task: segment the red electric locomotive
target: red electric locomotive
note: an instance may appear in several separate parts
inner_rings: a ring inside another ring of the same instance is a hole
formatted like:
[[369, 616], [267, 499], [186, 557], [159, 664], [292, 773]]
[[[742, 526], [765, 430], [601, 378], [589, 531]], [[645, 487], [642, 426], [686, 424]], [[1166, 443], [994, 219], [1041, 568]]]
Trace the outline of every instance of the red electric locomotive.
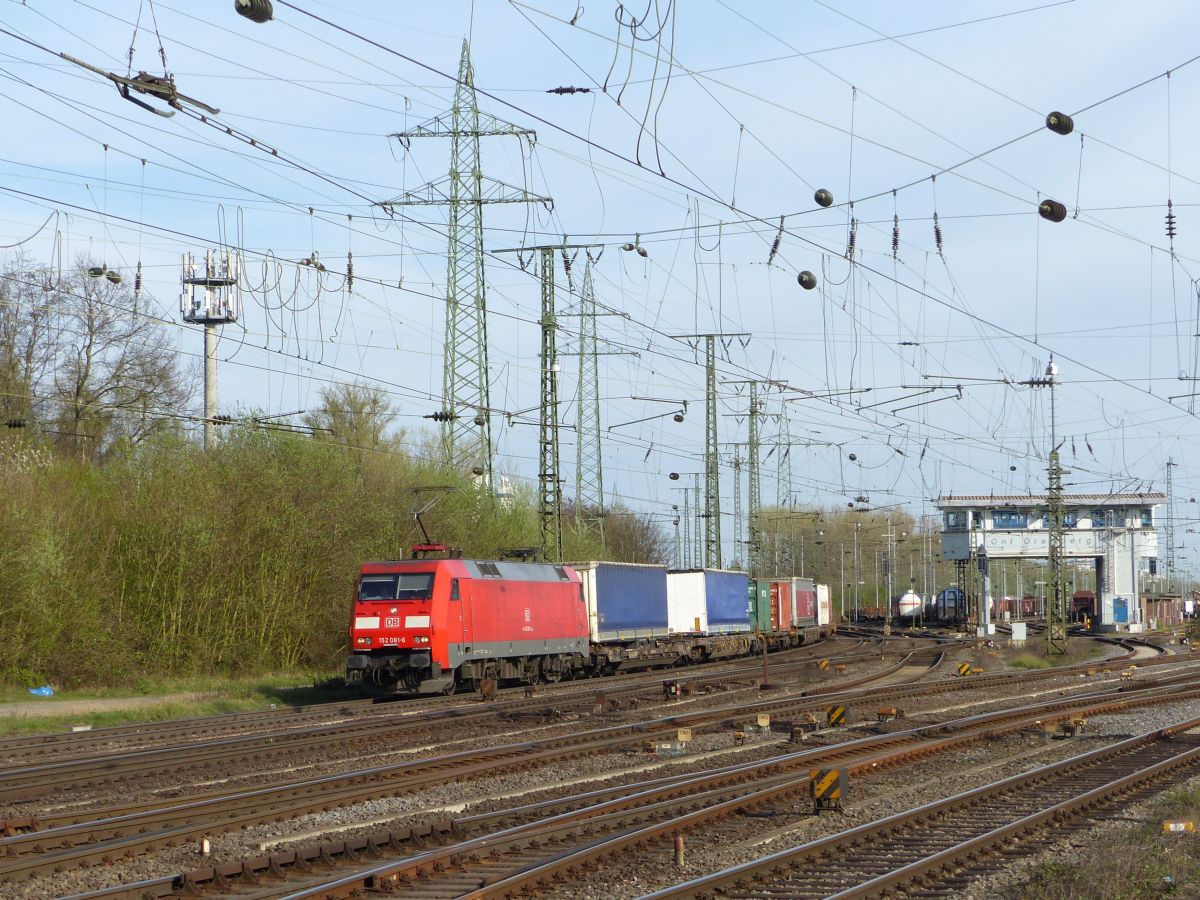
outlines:
[[450, 693], [458, 683], [477, 688], [483, 678], [531, 683], [541, 680], [554, 681], [583, 667], [589, 655], [589, 625], [579, 575], [569, 566], [499, 561], [452, 559], [414, 559], [401, 561], [365, 563], [361, 570], [350, 623], [350, 654], [347, 661], [347, 681], [380, 691], [410, 693]]

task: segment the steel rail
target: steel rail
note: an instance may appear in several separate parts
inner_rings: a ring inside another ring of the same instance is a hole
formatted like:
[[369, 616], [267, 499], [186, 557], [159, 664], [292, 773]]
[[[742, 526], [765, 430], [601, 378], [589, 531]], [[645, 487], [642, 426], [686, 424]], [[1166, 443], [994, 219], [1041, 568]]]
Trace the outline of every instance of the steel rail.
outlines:
[[[1200, 687], [1194, 686], [1183, 692], [1142, 691], [1138, 697], [1122, 690], [1034, 704], [1019, 708], [963, 718], [944, 725], [930, 725], [881, 737], [872, 737], [693, 775], [675, 776], [497, 812], [436, 823], [432, 831], [441, 836], [464, 836], [484, 825], [505, 823], [505, 830], [462, 841], [452, 847], [420, 854], [397, 865], [379, 865], [329, 881], [327, 877], [299, 896], [339, 896], [343, 888], [388, 884], [415, 878], [425, 871], [450, 867], [463, 858], [487, 856], [572, 837], [583, 821], [588, 834], [614, 830], [621, 833], [658, 815], [678, 816], [679, 808], [723, 804], [741, 798], [741, 805], [760, 803], [765, 790], [782, 786], [801, 790], [807, 783], [806, 776], [797, 777], [794, 770], [840, 762], [858, 774], [959, 747], [990, 734], [1017, 729], [1037, 720], [1047, 721], [1078, 714], [1093, 715], [1152, 702], [1166, 702], [1200, 694]], [[394, 831], [383, 835], [289, 851], [176, 876], [171, 883], [161, 880], [152, 897], [201, 891], [206, 883], [263, 877], [283, 878], [290, 867], [305, 871], [303, 863], [321, 861], [329, 865], [344, 854], [353, 862], [355, 853], [396, 853], [403, 841]], [[513, 821], [554, 810], [561, 811], [550, 818], [512, 827]], [[277, 896], [287, 888], [262, 888], [261, 896]], [[129, 896], [116, 890], [94, 896]]]

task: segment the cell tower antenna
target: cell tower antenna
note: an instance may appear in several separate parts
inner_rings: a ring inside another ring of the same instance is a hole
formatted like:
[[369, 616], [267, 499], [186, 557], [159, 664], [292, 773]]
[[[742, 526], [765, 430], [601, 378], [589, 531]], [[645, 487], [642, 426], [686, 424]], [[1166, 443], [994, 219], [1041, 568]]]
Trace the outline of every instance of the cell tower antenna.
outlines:
[[240, 256], [235, 252], [224, 249], [217, 251], [209, 250], [201, 263], [190, 252], [182, 255], [180, 313], [185, 322], [202, 325], [204, 329], [204, 398], [203, 432], [205, 451], [215, 448], [215, 429], [217, 409], [216, 325], [238, 321], [242, 308], [241, 288], [239, 284]]
[[446, 177], [382, 203], [381, 207], [447, 205], [449, 209], [443, 385], [443, 456], [453, 469], [472, 472], [490, 492], [494, 492], [486, 296], [483, 238], [483, 207], [490, 204], [517, 203], [552, 203], [547, 197], [538, 196], [483, 175], [481, 164], [480, 137], [512, 136], [532, 142], [536, 133], [479, 111], [468, 42], [464, 39], [452, 111], [405, 131], [392, 134], [407, 150], [413, 137], [448, 137], [451, 141], [450, 171]]

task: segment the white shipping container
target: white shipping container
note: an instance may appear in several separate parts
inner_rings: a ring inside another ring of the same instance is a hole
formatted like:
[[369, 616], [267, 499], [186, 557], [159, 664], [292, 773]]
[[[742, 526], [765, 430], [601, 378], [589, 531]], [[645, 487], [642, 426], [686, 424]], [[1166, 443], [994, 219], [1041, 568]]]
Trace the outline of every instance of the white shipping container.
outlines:
[[668, 628], [671, 633], [707, 633], [708, 626], [704, 571], [689, 571], [687, 572], [668, 572], [667, 579]]
[[817, 625], [828, 625], [832, 623], [833, 619], [831, 597], [829, 585], [821, 584], [815, 586], [817, 602]]

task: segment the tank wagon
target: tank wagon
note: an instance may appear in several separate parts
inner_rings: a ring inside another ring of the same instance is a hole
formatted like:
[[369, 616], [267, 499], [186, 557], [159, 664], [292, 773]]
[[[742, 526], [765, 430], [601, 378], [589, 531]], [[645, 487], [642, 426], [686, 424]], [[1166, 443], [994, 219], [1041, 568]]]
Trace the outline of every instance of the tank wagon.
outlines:
[[347, 681], [377, 692], [423, 694], [452, 691], [458, 686], [477, 688], [484, 679], [526, 684], [678, 665], [758, 653], [764, 641], [769, 649], [780, 649], [816, 639], [829, 621], [828, 589], [823, 607], [817, 600], [818, 588], [810, 579], [780, 579], [774, 587], [775, 605], [771, 606], [772, 584], [752, 585], [745, 573], [719, 570], [668, 571], [665, 567], [596, 561], [564, 565], [464, 559], [413, 559], [365, 563], [360, 570], [350, 621]]

